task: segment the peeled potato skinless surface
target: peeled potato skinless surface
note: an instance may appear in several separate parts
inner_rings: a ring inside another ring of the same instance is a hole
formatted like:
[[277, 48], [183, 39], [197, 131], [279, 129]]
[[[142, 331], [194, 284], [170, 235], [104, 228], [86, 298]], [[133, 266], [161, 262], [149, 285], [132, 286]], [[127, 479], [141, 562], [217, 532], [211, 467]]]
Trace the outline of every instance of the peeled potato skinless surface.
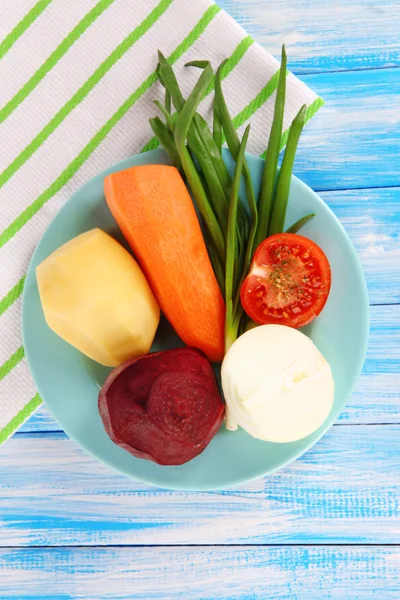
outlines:
[[149, 353], [160, 318], [160, 310], [147, 281], [139, 266], [131, 255], [115, 240], [100, 229], [94, 229], [71, 240], [58, 249], [38, 266], [36, 272], [41, 301], [46, 321], [52, 330], [83, 353], [103, 365], [113, 367], [124, 361], [139, 355]]

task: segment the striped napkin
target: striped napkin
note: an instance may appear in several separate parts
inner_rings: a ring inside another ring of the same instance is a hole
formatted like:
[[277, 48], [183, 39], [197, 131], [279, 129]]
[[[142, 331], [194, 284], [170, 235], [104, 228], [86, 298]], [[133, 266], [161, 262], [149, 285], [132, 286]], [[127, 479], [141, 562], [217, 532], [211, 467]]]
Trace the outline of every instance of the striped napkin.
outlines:
[[[69, 197], [96, 174], [127, 156], [157, 147], [147, 120], [156, 113], [152, 99], [162, 99], [162, 93], [155, 74], [158, 48], [173, 62], [185, 93], [189, 92], [198, 73], [195, 69], [184, 69], [184, 63], [196, 59], [209, 59], [215, 67], [226, 58], [224, 89], [236, 127], [241, 129], [250, 118], [254, 124], [248, 150], [259, 154], [264, 150], [272, 116], [277, 77], [278, 63], [211, 0], [58, 0], [1, 0], [0, 9], [0, 266], [0, 443], [9, 437], [41, 403], [28, 370], [22, 345], [20, 326], [21, 300], [25, 273], [34, 249], [49, 223]], [[322, 104], [321, 99], [289, 73], [287, 103], [284, 123], [285, 131], [303, 102], [309, 106], [307, 115], [310, 119]], [[204, 115], [209, 118], [212, 94], [208, 94], [200, 107]]]

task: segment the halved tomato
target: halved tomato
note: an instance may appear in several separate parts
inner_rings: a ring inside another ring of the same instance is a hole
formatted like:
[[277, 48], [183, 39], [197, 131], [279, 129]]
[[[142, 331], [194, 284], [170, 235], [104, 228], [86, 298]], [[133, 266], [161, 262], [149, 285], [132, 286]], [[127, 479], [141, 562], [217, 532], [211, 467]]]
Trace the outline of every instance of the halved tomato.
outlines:
[[331, 284], [331, 270], [327, 257], [319, 246], [307, 238], [296, 234], [283, 233], [271, 236], [262, 242], [257, 249], [254, 256], [250, 271], [241, 288], [241, 300], [244, 310], [252, 320], [259, 324], [280, 324], [298, 328], [308, 324], [321, 312], [327, 300]]

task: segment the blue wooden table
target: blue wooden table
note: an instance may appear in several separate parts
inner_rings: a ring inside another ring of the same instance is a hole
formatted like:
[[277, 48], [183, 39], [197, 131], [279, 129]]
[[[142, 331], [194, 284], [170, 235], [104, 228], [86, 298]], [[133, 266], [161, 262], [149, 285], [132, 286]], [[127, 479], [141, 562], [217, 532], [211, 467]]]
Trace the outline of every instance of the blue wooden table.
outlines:
[[400, 598], [400, 241], [400, 0], [220, 0], [220, 4], [276, 57], [284, 40], [290, 59], [290, 68], [326, 100], [326, 106], [306, 128], [296, 164], [296, 174], [319, 192], [341, 220], [355, 244], [366, 274], [371, 301], [371, 335], [367, 359], [357, 389], [343, 414], [327, 435], [301, 459], [274, 475], [225, 492], [203, 493], [171, 492], [152, 488], [114, 473], [87, 456], [66, 437], [43, 407], [0, 451], [0, 598], [141, 598], [181, 599], [262, 598], [285, 600]]

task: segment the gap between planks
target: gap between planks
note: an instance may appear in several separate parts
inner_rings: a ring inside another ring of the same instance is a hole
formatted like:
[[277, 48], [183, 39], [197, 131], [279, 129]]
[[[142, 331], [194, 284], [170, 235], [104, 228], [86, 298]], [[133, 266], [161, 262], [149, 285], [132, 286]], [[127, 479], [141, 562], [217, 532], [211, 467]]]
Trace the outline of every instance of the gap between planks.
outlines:
[[363, 191], [382, 190], [392, 190], [396, 191], [400, 189], [400, 185], [382, 185], [377, 187], [367, 186], [354, 187], [348, 188], [349, 187], [338, 188], [323, 188], [325, 189], [314, 187], [313, 190], [317, 193], [323, 193], [328, 192], [326, 193], [343, 192]]
[[[52, 430], [47, 430], [39, 431], [41, 430], [27, 432], [21, 431], [16, 431], [12, 437], [19, 438], [50, 437], [52, 437], [55, 439], [63, 439], [70, 440], [67, 434], [61, 429], [54, 429]], [[333, 423], [332, 427], [344, 427], [355, 426], [359, 427], [382, 426], [393, 426], [394, 422], [381, 423], [383, 422], [357, 423], [343, 423], [339, 422], [337, 423]]]
[[129, 550], [158, 548], [172, 550], [176, 549], [195, 548], [203, 549], [212, 548], [221, 549], [232, 548], [255, 549], [295, 548], [297, 549], [304, 548], [335, 548], [339, 549], [350, 548], [355, 548], [359, 549], [366, 548], [383, 548], [400, 548], [400, 544], [396, 543], [373, 543], [363, 542], [362, 544], [352, 543], [335, 543], [323, 542], [319, 543], [295, 542], [288, 542], [286, 543], [267, 544], [257, 543], [221, 543], [217, 544], [207, 543], [167, 544], [108, 544], [91, 546], [89, 545], [34, 545], [24, 546], [0, 545], [0, 551], [11, 551], [34, 552], [40, 550], [56, 551], [63, 550], [87, 550], [91, 551], [111, 549]]
[[[355, 72], [353, 73], [376, 71], [386, 70], [390, 69], [395, 70], [400, 68], [400, 65], [389, 65], [391, 64], [374, 67], [372, 66], [361, 67], [359, 68], [336, 68], [324, 70], [300, 70], [295, 68], [291, 69], [289, 64], [288, 70], [301, 80], [304, 75], [319, 75], [335, 73], [346, 73]], [[278, 61], [280, 57], [276, 57]], [[288, 52], [287, 46], [286, 51]], [[267, 48], [266, 51], [269, 52]]]

